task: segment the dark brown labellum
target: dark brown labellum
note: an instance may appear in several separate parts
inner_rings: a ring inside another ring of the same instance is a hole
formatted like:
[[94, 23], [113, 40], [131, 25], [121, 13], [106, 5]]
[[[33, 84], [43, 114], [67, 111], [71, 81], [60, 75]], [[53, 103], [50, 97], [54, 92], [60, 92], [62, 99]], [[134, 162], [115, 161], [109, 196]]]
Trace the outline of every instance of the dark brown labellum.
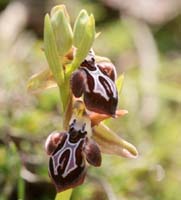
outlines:
[[93, 58], [89, 55], [88, 54], [88, 58], [86, 58], [77, 71], [72, 74], [71, 81], [71, 85], [72, 91], [75, 96], [76, 97], [80, 97], [83, 93], [84, 97], [84, 100], [86, 107], [88, 110], [103, 114], [114, 115], [117, 107], [118, 100], [118, 96], [116, 86], [114, 80], [115, 82], [116, 76], [116, 72], [113, 64], [107, 63], [100, 63], [96, 64], [94, 59], [90, 59]]
[[75, 120], [71, 125], [69, 131], [63, 134], [62, 138], [54, 152], [52, 154], [49, 161], [49, 172], [50, 176], [56, 187], [57, 191], [61, 192], [62, 191], [76, 186], [81, 184], [84, 180], [85, 175], [86, 171], [85, 161], [82, 153], [84, 144], [86, 139], [86, 133], [88, 133], [84, 130], [85, 126], [82, 127], [82, 130], [75, 130], [74, 127]]
[[[59, 134], [55, 133], [49, 136], [46, 142], [46, 147], [47, 151], [50, 155], [49, 164], [49, 174], [58, 192], [64, 191], [64, 190], [75, 187], [83, 183], [86, 173], [86, 164], [85, 157], [89, 163], [95, 166], [100, 166], [101, 162], [101, 154], [99, 148], [95, 142], [87, 137], [87, 133], [85, 129], [86, 124], [84, 124], [79, 128], [77, 128], [76, 120], [73, 121], [69, 128], [69, 132], [63, 132]], [[58, 145], [57, 142], [58, 138], [59, 140]]]

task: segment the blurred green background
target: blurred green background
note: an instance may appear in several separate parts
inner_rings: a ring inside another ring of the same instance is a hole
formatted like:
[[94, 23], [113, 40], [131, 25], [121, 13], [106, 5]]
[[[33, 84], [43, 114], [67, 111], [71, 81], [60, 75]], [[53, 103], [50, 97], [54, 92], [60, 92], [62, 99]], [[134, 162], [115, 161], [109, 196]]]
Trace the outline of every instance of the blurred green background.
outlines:
[[67, 7], [73, 23], [80, 10], [84, 8], [95, 15], [97, 32], [102, 32], [93, 45], [97, 54], [109, 57], [116, 66], [118, 74], [125, 73], [125, 79], [122, 93], [119, 99], [119, 108], [127, 109], [130, 113], [121, 119], [108, 120], [108, 124], [117, 133], [137, 147], [139, 152], [139, 158], [133, 160], [104, 154], [101, 168], [90, 167], [84, 184], [74, 190], [71, 200], [177, 200], [181, 199], [181, 101], [181, 5], [180, 0], [167, 0], [163, 1], [143, 0], [128, 1], [118, 0], [76, 0], [57, 1], [35, 0], [22, 0], [16, 1], [0, 0], [0, 137], [0, 200], [14, 200], [25, 196], [25, 200], [47, 200], [54, 199], [55, 190], [50, 182], [47, 171], [47, 157], [44, 150], [44, 142], [47, 135], [54, 130], [61, 130], [61, 111], [59, 105], [59, 96], [57, 88], [52, 89], [36, 94], [27, 93], [26, 84], [30, 76], [47, 67], [46, 59], [42, 50], [42, 35], [44, 14], [49, 11], [53, 5], [64, 3]]

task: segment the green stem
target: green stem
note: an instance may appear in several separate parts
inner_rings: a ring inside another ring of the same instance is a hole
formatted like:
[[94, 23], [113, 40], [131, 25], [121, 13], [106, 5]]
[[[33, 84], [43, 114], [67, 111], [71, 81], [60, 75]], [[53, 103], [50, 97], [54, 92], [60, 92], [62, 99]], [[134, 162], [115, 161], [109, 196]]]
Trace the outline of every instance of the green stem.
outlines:
[[63, 81], [65, 82], [60, 86], [59, 87], [60, 96], [61, 100], [61, 104], [63, 115], [63, 127], [66, 131], [67, 130], [69, 123], [70, 120], [72, 115], [72, 100], [73, 98], [70, 87], [70, 81], [69, 79], [71, 78], [67, 78]]
[[67, 104], [65, 108], [65, 111], [63, 115], [63, 127], [66, 131], [68, 129], [69, 123], [72, 116], [72, 108], [73, 98], [71, 94], [70, 94], [69, 98], [67, 100]]
[[24, 200], [25, 198], [24, 199], [25, 195], [25, 183], [21, 176], [19, 174], [18, 185], [18, 200]]
[[[66, 131], [68, 128], [69, 122], [71, 118], [72, 114], [72, 105], [73, 101], [72, 92], [71, 94], [69, 79], [65, 79], [63, 84], [60, 86], [59, 87], [60, 96], [61, 100], [61, 105], [63, 113], [63, 127]], [[56, 194], [55, 200], [70, 200], [72, 192], [72, 189], [70, 189], [63, 192], [59, 193]]]

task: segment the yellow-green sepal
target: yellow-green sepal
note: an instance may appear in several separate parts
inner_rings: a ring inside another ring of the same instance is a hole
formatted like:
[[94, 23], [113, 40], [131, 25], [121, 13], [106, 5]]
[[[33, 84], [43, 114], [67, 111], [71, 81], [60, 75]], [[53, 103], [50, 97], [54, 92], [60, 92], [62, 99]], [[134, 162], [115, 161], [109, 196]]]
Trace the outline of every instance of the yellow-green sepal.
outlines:
[[57, 83], [56, 83], [52, 73], [50, 69], [46, 69], [42, 71], [36, 74], [35, 74], [31, 77], [30, 78], [27, 83], [27, 87], [28, 91], [34, 93], [38, 93], [42, 91], [50, 88], [57, 87]]
[[59, 193], [56, 194], [55, 200], [69, 200], [71, 198], [72, 190], [73, 189], [70, 189], [63, 192]]
[[136, 148], [131, 144], [120, 137], [105, 125], [101, 123], [98, 125], [93, 127], [93, 138], [99, 145], [102, 152], [105, 153], [118, 155], [124, 157], [131, 158], [135, 158], [138, 156], [138, 152]]
[[123, 85], [124, 79], [124, 74], [122, 74], [117, 78], [116, 83], [117, 88], [119, 95], [121, 93]]

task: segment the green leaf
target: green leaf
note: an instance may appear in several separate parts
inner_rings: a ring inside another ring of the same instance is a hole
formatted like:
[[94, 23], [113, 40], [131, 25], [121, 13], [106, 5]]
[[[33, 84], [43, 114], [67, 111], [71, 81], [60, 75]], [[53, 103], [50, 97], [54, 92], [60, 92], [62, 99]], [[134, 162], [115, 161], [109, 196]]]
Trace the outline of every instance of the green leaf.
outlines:
[[122, 93], [121, 92], [123, 86], [124, 78], [124, 74], [122, 74], [117, 78], [116, 82], [116, 86], [117, 86], [118, 93]]
[[59, 193], [58, 192], [55, 198], [55, 200], [69, 200], [71, 196], [72, 192], [72, 189], [70, 189], [63, 192]]
[[63, 69], [62, 64], [62, 62], [58, 54], [57, 45], [56, 47], [56, 42], [53, 30], [50, 19], [49, 15], [48, 14], [45, 16], [44, 29], [44, 47], [45, 53], [49, 66], [52, 71], [54, 77], [56, 81], [59, 86], [63, 83], [64, 77]]
[[43, 90], [55, 87], [57, 87], [57, 84], [54, 79], [52, 72], [51, 73], [50, 69], [45, 69], [47, 70], [44, 70], [34, 75], [28, 80], [27, 87], [29, 92], [37, 93], [43, 91]]
[[51, 17], [51, 21], [53, 29], [55, 35], [56, 43], [59, 54], [59, 55], [63, 57], [70, 49], [72, 47], [73, 35], [71, 27], [69, 21], [69, 17], [67, 16], [68, 14], [66, 10], [65, 5], [64, 7], [60, 6], [58, 6], [54, 8], [53, 9]]
[[131, 144], [126, 141], [120, 137], [110, 129], [106, 126], [104, 124], [100, 123], [99, 125], [93, 127], [93, 138], [100, 146], [102, 152], [104, 153], [113, 154], [129, 158], [136, 158], [138, 155], [138, 153], [135, 147]]

